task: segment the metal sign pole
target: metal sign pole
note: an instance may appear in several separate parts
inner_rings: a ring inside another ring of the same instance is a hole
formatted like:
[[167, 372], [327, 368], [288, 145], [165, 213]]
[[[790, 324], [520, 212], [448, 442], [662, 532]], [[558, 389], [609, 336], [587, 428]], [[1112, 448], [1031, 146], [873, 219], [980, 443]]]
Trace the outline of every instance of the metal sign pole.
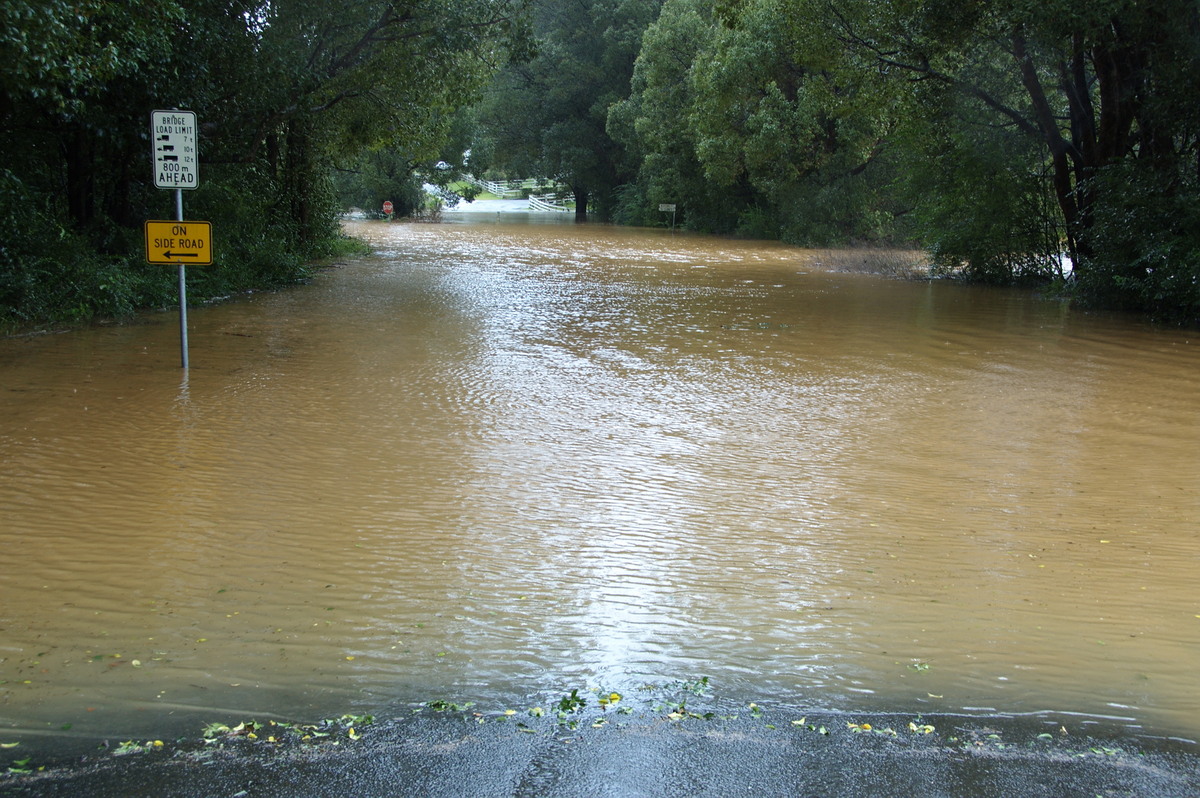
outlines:
[[[185, 370], [189, 364], [187, 334], [186, 257], [197, 257], [196, 263], [205, 262], [201, 254], [211, 255], [208, 241], [192, 237], [176, 239], [187, 235], [183, 213], [182, 190], [198, 188], [198, 128], [195, 112], [174, 109], [151, 111], [151, 137], [154, 161], [154, 184], [156, 188], [175, 190], [176, 226], [170, 237], [161, 234], [155, 242], [151, 240], [151, 222], [146, 223], [146, 236], [147, 260], [152, 263], [177, 263], [180, 312], [181, 363]], [[208, 251], [204, 253], [194, 251], [202, 248]]]
[[[180, 307], [180, 331], [181, 353], [181, 365], [183, 369], [188, 369], [189, 365], [188, 348], [187, 317], [186, 278], [186, 269], [185, 262], [180, 260], [178, 264], [178, 287]], [[182, 189], [175, 189], [176, 219], [179, 223], [184, 221], [183, 210]]]
[[673, 232], [676, 222], [676, 215], [677, 205], [674, 203], [663, 203], [658, 206], [659, 211], [664, 213], [668, 212], [672, 213], [671, 228]]

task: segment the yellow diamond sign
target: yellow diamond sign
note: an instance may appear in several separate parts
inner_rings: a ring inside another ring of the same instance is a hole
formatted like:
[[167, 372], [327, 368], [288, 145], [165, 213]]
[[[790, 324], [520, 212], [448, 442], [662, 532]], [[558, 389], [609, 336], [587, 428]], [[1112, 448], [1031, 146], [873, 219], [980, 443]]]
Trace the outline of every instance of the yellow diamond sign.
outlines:
[[151, 264], [180, 264], [211, 265], [213, 261], [212, 250], [211, 223], [206, 221], [145, 221], [146, 260]]

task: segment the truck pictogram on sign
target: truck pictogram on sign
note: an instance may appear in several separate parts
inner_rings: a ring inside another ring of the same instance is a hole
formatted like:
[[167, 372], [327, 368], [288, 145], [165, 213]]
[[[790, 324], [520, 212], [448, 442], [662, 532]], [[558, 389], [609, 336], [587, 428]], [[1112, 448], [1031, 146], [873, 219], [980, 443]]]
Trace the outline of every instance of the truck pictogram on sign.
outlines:
[[152, 111], [151, 137], [154, 157], [154, 180], [156, 188], [189, 190], [198, 188], [198, 159], [196, 114], [191, 111]]

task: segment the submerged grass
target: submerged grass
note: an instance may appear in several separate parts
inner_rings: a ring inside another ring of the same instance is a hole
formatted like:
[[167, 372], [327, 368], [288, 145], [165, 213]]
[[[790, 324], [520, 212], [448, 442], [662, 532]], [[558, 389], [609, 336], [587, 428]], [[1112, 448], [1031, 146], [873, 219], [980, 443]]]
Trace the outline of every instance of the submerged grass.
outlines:
[[834, 271], [882, 275], [902, 279], [928, 279], [931, 275], [931, 265], [925, 252], [915, 250], [864, 247], [844, 249], [826, 250], [819, 251], [817, 264]]

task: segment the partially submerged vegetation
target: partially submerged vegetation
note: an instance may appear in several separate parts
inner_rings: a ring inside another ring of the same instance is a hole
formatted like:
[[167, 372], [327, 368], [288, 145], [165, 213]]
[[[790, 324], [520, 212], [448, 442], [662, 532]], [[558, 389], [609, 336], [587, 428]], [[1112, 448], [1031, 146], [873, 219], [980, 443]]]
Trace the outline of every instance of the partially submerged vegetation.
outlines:
[[480, 130], [472, 141], [471, 167], [555, 175], [572, 186], [588, 211], [620, 222], [664, 226], [674, 220], [688, 228], [823, 247], [855, 242], [915, 246], [928, 251], [935, 271], [983, 283], [1034, 285], [1058, 282], [1064, 293], [1090, 305], [1127, 309], [1175, 322], [1200, 323], [1200, 105], [1200, 10], [1190, 1], [1084, 3], [1058, 0], [1033, 4], [796, 0], [589, 0], [575, 4], [536, 0], [537, 58], [505, 68], [474, 115]]

